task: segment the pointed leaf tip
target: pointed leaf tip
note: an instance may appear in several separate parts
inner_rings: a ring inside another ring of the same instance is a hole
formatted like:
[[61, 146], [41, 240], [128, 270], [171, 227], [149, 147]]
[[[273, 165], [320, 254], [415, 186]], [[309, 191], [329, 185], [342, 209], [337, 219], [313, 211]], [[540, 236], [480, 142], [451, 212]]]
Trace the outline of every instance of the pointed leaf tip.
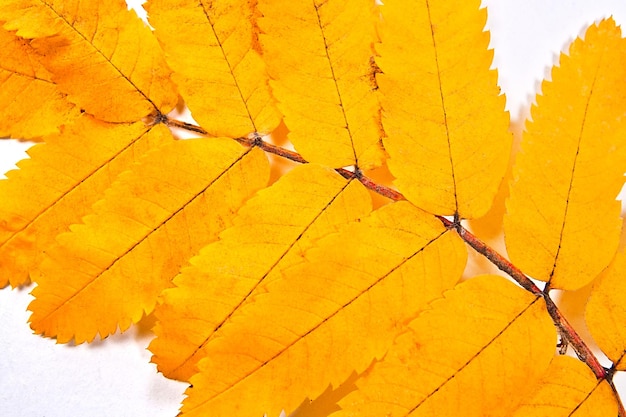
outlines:
[[543, 281], [549, 281], [552, 287], [570, 290], [578, 289], [587, 284], [608, 265], [617, 250], [622, 222], [619, 203], [616, 198], [624, 182], [623, 172], [626, 165], [626, 82], [626, 42], [613, 20], [604, 20], [586, 31], [585, 38], [574, 40], [567, 55], [561, 54], [560, 65], [552, 69], [552, 80], [543, 82], [542, 89], [523, 137], [522, 148], [516, 159], [504, 223], [507, 250], [513, 262], [530, 276]]

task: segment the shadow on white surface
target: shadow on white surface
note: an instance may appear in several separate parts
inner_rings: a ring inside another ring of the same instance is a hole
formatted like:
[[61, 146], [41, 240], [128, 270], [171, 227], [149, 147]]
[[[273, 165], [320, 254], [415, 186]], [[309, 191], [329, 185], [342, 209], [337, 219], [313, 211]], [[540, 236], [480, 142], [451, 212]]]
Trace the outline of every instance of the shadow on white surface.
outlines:
[[25, 310], [32, 299], [29, 289], [0, 290], [0, 321], [2, 328], [0, 339], [0, 415], [20, 417], [63, 417], [72, 415], [103, 416], [163, 417], [176, 415], [187, 384], [167, 379], [157, 371], [155, 365], [150, 364], [150, 352], [145, 350], [151, 338], [138, 332], [137, 327], [133, 327], [123, 334], [118, 333], [104, 340], [77, 346], [55, 344], [54, 340], [35, 335], [27, 324], [29, 313]]

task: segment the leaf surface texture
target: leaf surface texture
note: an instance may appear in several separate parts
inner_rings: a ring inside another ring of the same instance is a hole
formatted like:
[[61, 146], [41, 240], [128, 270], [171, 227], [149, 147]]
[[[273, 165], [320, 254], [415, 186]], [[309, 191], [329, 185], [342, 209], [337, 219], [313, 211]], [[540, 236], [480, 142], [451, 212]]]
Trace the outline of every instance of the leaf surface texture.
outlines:
[[227, 226], [245, 199], [267, 184], [269, 174], [267, 158], [258, 148], [245, 149], [230, 139], [197, 139], [173, 142], [150, 153], [132, 171], [122, 176], [94, 208], [94, 214], [84, 218], [84, 224], [72, 226], [72, 232], [58, 236], [59, 244], [49, 250], [47, 258], [42, 265], [42, 274], [32, 294], [37, 298], [30, 304], [32, 328], [38, 333], [56, 337], [59, 342], [67, 342], [73, 337], [77, 343], [92, 340], [98, 332], [103, 337], [114, 332], [118, 326], [122, 331], [153, 310], [158, 294], [169, 285], [183, 264], [204, 245], [217, 238], [217, 234]]
[[7, 172], [7, 180], [0, 180], [0, 286], [18, 286], [29, 282], [29, 271], [36, 269], [45, 251], [55, 243], [55, 237], [60, 233], [68, 230], [69, 225], [80, 221], [81, 217], [90, 212], [92, 204], [96, 202], [119, 174], [148, 150], [174, 140], [169, 131], [163, 124], [148, 128], [142, 122], [131, 124], [107, 124], [85, 115], [62, 129], [60, 133], [46, 136], [44, 144], [39, 144], [29, 149], [30, 159], [25, 159], [18, 164], [20, 169]]
[[614, 396], [607, 381], [598, 381], [588, 367], [577, 359], [566, 356], [556, 356], [552, 360], [535, 393], [522, 403], [512, 417], [601, 417], [617, 415], [617, 407]]
[[380, 146], [381, 131], [379, 116], [379, 105], [375, 93], [374, 67], [372, 66], [373, 44], [377, 39], [375, 28], [376, 10], [374, 3], [368, 0], [300, 0], [285, 2], [259, 0], [259, 8], [263, 16], [258, 22], [262, 32], [260, 36], [265, 61], [272, 79], [271, 86], [289, 131], [289, 138], [306, 160], [336, 168], [353, 165], [366, 169], [380, 165], [383, 155]]
[[398, 337], [382, 361], [375, 363], [362, 379], [357, 382], [358, 389], [339, 402], [343, 410], [334, 416], [456, 416], [509, 416], [525, 392], [535, 385], [547, 368], [554, 353], [555, 330], [542, 299], [538, 298], [498, 276], [483, 276], [470, 279], [445, 294], [445, 298], [434, 301], [430, 307], [409, 324], [407, 330]]
[[320, 237], [335, 231], [341, 225], [367, 215], [372, 210], [369, 194], [359, 182], [346, 180], [330, 169], [314, 165], [304, 165], [296, 168], [271, 187], [261, 192], [241, 209], [232, 227], [221, 233], [220, 240], [206, 247], [174, 281], [176, 288], [167, 290], [162, 294], [163, 303], [154, 311], [159, 321], [155, 329], [157, 337], [149, 347], [155, 355], [153, 359], [166, 376], [187, 381], [194, 373], [197, 361], [206, 355], [207, 343], [217, 330], [235, 314], [242, 304], [253, 298], [260, 288], [280, 276], [281, 271], [300, 261], [302, 254]]
[[14, 33], [5, 30], [0, 27], [0, 104], [0, 136], [9, 136], [22, 139], [33, 139], [58, 131], [58, 126], [74, 118], [79, 113], [60, 91], [51, 79], [51, 75], [41, 64], [35, 51], [26, 40], [16, 37]]
[[532, 109], [532, 123], [528, 124], [523, 138], [522, 149], [516, 160], [504, 224], [507, 248], [512, 261], [530, 276], [550, 283], [552, 287], [571, 290], [577, 289], [588, 283], [608, 265], [617, 250], [622, 222], [620, 215], [620, 204], [615, 200], [624, 182], [626, 122], [624, 104], [626, 100], [626, 85], [622, 81], [626, 76], [626, 42], [612, 19], [590, 27], [585, 34], [585, 40], [577, 39], [570, 48], [569, 56], [562, 54], [559, 67], [552, 68], [552, 82], [543, 81], [541, 95], [537, 95], [537, 106]]
[[[382, 358], [399, 328], [429, 302], [458, 281], [465, 264], [467, 252], [457, 235], [447, 231], [438, 220], [405, 202], [387, 205], [358, 222], [349, 224], [339, 232], [322, 239], [317, 246], [306, 253], [306, 261], [283, 271], [281, 278], [268, 283], [264, 294], [260, 294], [220, 330], [220, 335], [208, 344], [206, 357], [198, 363], [199, 373], [193, 377], [182, 410], [183, 416], [194, 416], [209, 412], [213, 415], [278, 415], [283, 408], [289, 413], [295, 409], [305, 397], [314, 398], [322, 393], [329, 383], [336, 387], [354, 372], [363, 372], [374, 358]], [[302, 369], [311, 370], [302, 378]]]
[[127, 10], [126, 2], [119, 0], [98, 1], [64, 0], [45, 1], [41, 0], [5, 0], [0, 5], [0, 21], [5, 21], [4, 28], [8, 30], [17, 30], [17, 35], [26, 38], [36, 38], [30, 43], [42, 57], [42, 63], [53, 75], [53, 80], [72, 102], [102, 120], [114, 122], [133, 122], [155, 112], [168, 113], [178, 101], [175, 87], [170, 78], [171, 71], [167, 66], [160, 47], [148, 28], [138, 19], [134, 12]]
[[480, 217], [488, 211], [507, 167], [512, 138], [508, 131], [509, 116], [504, 111], [505, 100], [497, 85], [497, 72], [490, 69], [493, 53], [488, 49], [489, 33], [483, 31], [487, 14], [478, 0], [460, 2], [432, 1], [390, 0], [383, 3], [380, 29], [381, 43], [375, 47], [380, 56], [375, 59], [382, 72], [377, 77], [383, 110], [384, 145], [390, 157], [388, 164], [399, 190], [414, 204], [432, 213], [443, 215], [458, 215], [462, 218]]
[[151, 23], [156, 29], [156, 34], [166, 54], [167, 60], [174, 71], [173, 78], [197, 122], [211, 135], [236, 137], [245, 136], [253, 132], [270, 133], [279, 123], [280, 117], [270, 93], [264, 64], [258, 52], [259, 48], [257, 35], [255, 2], [244, 0], [223, 1], [207, 0], [196, 1], [188, 0], [151, 0], [147, 8]]
[[626, 349], [626, 309], [626, 286], [624, 280], [626, 272], [626, 256], [625, 252], [620, 252], [612, 263], [594, 283], [591, 295], [587, 304], [585, 314], [585, 319], [594, 340], [611, 361], [616, 365], [618, 370], [626, 370], [626, 364], [623, 360]]

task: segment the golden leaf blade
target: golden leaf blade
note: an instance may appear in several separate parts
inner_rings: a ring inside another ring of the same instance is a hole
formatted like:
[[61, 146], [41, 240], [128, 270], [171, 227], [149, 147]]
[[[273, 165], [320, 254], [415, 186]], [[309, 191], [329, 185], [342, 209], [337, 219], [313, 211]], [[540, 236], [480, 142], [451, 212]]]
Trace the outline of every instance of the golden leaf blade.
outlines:
[[195, 120], [213, 136], [244, 137], [254, 132], [267, 134], [274, 130], [281, 120], [269, 90], [268, 79], [263, 62], [257, 51], [254, 2], [246, 0], [226, 1], [203, 0], [199, 1], [185, 0], [151, 0], [147, 6], [150, 22], [165, 52], [168, 63], [174, 71], [173, 77]]
[[507, 167], [512, 138], [508, 130], [508, 115], [504, 110], [505, 101], [497, 85], [497, 72], [490, 69], [493, 53], [488, 49], [489, 33], [483, 31], [487, 14], [485, 9], [479, 10], [480, 1], [429, 1], [389, 0], [381, 8], [383, 20], [380, 26], [381, 42], [375, 47], [379, 55], [376, 60], [382, 71], [377, 77], [383, 110], [384, 145], [390, 157], [388, 165], [396, 179], [395, 184], [410, 201], [427, 211], [441, 215], [458, 215], [462, 218], [480, 217], [488, 211]]
[[626, 273], [626, 253], [620, 251], [609, 266], [594, 283], [591, 294], [586, 306], [585, 315], [585, 320], [593, 338], [603, 352], [616, 366], [619, 371], [626, 371], [626, 364], [623, 360], [626, 349], [626, 311], [626, 288], [624, 277]]
[[117, 176], [148, 150], [174, 140], [166, 126], [158, 125], [151, 128], [140, 122], [132, 124], [108, 124], [84, 115], [71, 124], [62, 128], [60, 133], [46, 136], [44, 144], [39, 144], [29, 149], [30, 159], [23, 160], [18, 165], [21, 169], [7, 172], [8, 180], [0, 180], [0, 288], [10, 284], [15, 287], [29, 282], [29, 275], [36, 279], [33, 271], [41, 260], [44, 252], [53, 245], [58, 234], [67, 231], [70, 224], [78, 223], [82, 217], [90, 212], [92, 204], [96, 202]]
[[[430, 301], [457, 282], [465, 266], [467, 251], [457, 235], [446, 230], [437, 219], [404, 201], [385, 206], [359, 222], [348, 224], [338, 233], [323, 238], [316, 247], [306, 253], [306, 261], [284, 271], [281, 278], [266, 284], [267, 292], [256, 296], [253, 302], [244, 306], [208, 345], [206, 357], [198, 363], [199, 373], [192, 377], [182, 411], [183, 416], [210, 415], [277, 415], [284, 408], [288, 413], [294, 410], [305, 397], [314, 398], [321, 394], [329, 384], [337, 386], [353, 372], [363, 372], [374, 358], [381, 358], [404, 323], [413, 317]], [[302, 376], [303, 368], [307, 370], [306, 378]]]
[[370, 60], [374, 54], [372, 45], [377, 39], [374, 23], [378, 12], [373, 1], [365, 0], [301, 0], [286, 2], [261, 0], [258, 5], [264, 17], [258, 20], [262, 31], [260, 37], [265, 61], [272, 80], [270, 84], [289, 131], [289, 138], [300, 153], [309, 161], [337, 168], [343, 166], [356, 165], [363, 169], [369, 169], [382, 164], [383, 154], [380, 145], [381, 132], [378, 101], [375, 94], [374, 69]]
[[5, 30], [0, 27], [0, 137], [9, 136], [20, 139], [35, 139], [48, 134], [57, 132], [60, 125], [68, 122], [78, 116], [78, 110], [71, 104], [50, 79], [50, 75], [39, 62], [39, 58], [27, 41], [16, 37], [14, 33]]
[[224, 323], [237, 314], [238, 309], [266, 285], [276, 279], [285, 268], [301, 260], [301, 254], [321, 236], [333, 232], [341, 225], [367, 215], [371, 210], [371, 200], [367, 191], [358, 181], [348, 181], [329, 168], [308, 164], [294, 169], [271, 187], [262, 191], [244, 205], [233, 222], [234, 226], [221, 233], [220, 240], [204, 248], [191, 262], [192, 266], [184, 269], [173, 281], [176, 288], [165, 290], [161, 296], [162, 303], [154, 310], [158, 321], [155, 331], [157, 338], [153, 340], [149, 348], [154, 354], [153, 360], [167, 377], [183, 380], [188, 380], [196, 371], [196, 362], [205, 356], [207, 343]]
[[8, 30], [17, 30], [17, 36], [35, 39], [30, 43], [42, 57], [41, 63], [52, 73], [52, 78], [62, 92], [68, 94], [68, 99], [84, 110], [102, 120], [113, 122], [133, 122], [156, 112], [167, 113], [175, 106], [178, 97], [162, 52], [150, 29], [139, 20], [134, 12], [127, 10], [126, 3], [120, 0], [97, 1], [57, 0], [46, 2], [39, 0], [5, 0], [0, 6], [0, 21], [5, 21], [4, 28]]
[[248, 197], [267, 184], [269, 173], [268, 162], [263, 152], [256, 148], [243, 148], [231, 139], [216, 139], [177, 140], [146, 155], [143, 161], [126, 174], [122, 174], [103, 199], [94, 206], [94, 214], [85, 217], [82, 224], [71, 226], [72, 232], [57, 236], [58, 245], [50, 249], [41, 267], [42, 273], [33, 292], [36, 298], [29, 306], [31, 326], [36, 332], [48, 336], [56, 336], [58, 342], [66, 342], [74, 338], [77, 344], [92, 340], [98, 332], [102, 338], [116, 331], [117, 326], [123, 331], [153, 309], [160, 292], [171, 285], [171, 281], [185, 262], [202, 247], [217, 237], [218, 233], [232, 221], [234, 214]]
[[410, 323], [406, 331], [398, 337], [382, 361], [375, 363], [357, 383], [358, 389], [339, 402], [342, 410], [337, 416], [454, 416], [477, 417], [486, 415], [508, 417], [523, 395], [537, 383], [547, 368], [554, 354], [555, 330], [543, 301], [501, 277], [495, 276], [481, 276], [466, 281], [444, 295], [444, 299], [435, 300], [430, 307]]
[[618, 415], [617, 406], [613, 392], [606, 380], [598, 381], [588, 367], [580, 361], [574, 358], [566, 356], [555, 356], [542, 379], [535, 393], [520, 405], [512, 417], [602, 417]]
[[623, 139], [626, 135], [626, 85], [626, 42], [612, 19], [590, 27], [586, 32], [585, 40], [577, 39], [570, 47], [569, 56], [562, 54], [559, 67], [552, 68], [552, 82], [543, 81], [541, 95], [537, 96], [537, 106], [532, 109], [532, 122], [528, 123], [514, 168], [504, 225], [507, 249], [512, 261], [529, 275], [543, 281], [549, 281], [552, 287], [570, 290], [575, 290], [587, 284], [609, 264], [617, 249], [622, 222], [620, 215], [620, 204], [615, 200], [624, 182], [623, 174], [626, 163], [626, 149]]

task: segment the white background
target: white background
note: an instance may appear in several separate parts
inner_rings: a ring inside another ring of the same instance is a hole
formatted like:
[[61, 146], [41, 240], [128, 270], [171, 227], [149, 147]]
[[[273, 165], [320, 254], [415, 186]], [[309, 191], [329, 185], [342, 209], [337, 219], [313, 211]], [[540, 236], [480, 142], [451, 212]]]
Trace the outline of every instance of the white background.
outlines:
[[[29, 288], [20, 290], [0, 289], [0, 415], [11, 417], [49, 417], [75, 415], [152, 417], [176, 415], [186, 384], [165, 379], [150, 362], [150, 354], [146, 349], [151, 337], [149, 333], [132, 328], [124, 334], [117, 334], [101, 342], [78, 346], [58, 345], [52, 340], [33, 335], [27, 323], [28, 315], [26, 307], [30, 300]], [[542, 78], [546, 76], [551, 65], [557, 61], [559, 52], [565, 49], [571, 40], [596, 20], [613, 15], [618, 24], [626, 24], [626, 2], [622, 0], [489, 0], [482, 3], [488, 7], [492, 46], [495, 50], [494, 66], [498, 68], [500, 84], [507, 97], [507, 107], [514, 121], [525, 115]], [[25, 157], [26, 145], [9, 140], [0, 142], [0, 174], [14, 167], [15, 162]]]

